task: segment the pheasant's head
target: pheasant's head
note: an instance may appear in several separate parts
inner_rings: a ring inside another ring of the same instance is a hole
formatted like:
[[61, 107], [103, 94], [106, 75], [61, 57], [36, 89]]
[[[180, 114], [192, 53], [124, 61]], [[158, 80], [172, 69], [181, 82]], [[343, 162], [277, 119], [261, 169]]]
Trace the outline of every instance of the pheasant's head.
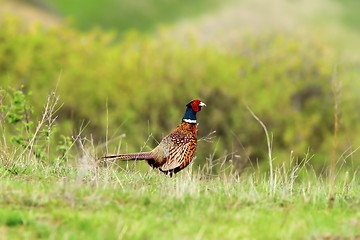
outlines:
[[193, 124], [196, 124], [196, 113], [200, 111], [201, 111], [202, 107], [205, 106], [206, 106], [206, 104], [197, 99], [192, 101], [186, 105], [187, 107], [185, 114], [182, 120], [185, 122]]
[[201, 111], [201, 108], [204, 106], [206, 106], [206, 104], [202, 102], [198, 99], [196, 99], [192, 101], [185, 106], [190, 107], [191, 107], [193, 111], [194, 110], [196, 112]]

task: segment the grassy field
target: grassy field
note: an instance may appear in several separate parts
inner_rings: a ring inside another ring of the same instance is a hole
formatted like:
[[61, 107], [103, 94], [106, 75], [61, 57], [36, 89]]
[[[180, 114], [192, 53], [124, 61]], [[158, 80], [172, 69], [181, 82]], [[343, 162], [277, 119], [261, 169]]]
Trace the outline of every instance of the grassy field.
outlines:
[[91, 164], [84, 164], [75, 168], [42, 168], [36, 163], [37, 167], [28, 169], [21, 173], [21, 167], [17, 167], [17, 174], [2, 167], [0, 171], [0, 233], [3, 239], [360, 239], [360, 188], [358, 176], [346, 174], [339, 176], [336, 182], [336, 200], [333, 208], [328, 208], [328, 182], [320, 177], [314, 177], [308, 172], [306, 177], [298, 177], [298, 171], [277, 171], [276, 176], [276, 183], [271, 189], [266, 177], [258, 174], [228, 175], [211, 176], [204, 173], [184, 171], [172, 179], [151, 170], [145, 173], [109, 167], [98, 168]]

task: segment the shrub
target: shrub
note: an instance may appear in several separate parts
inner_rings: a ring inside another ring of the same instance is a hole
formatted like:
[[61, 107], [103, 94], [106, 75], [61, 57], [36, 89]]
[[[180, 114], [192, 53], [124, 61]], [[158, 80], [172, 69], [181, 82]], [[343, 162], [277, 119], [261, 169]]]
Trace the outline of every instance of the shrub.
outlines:
[[[58, 97], [55, 96], [54, 93], [49, 95], [42, 117], [36, 123], [33, 114], [33, 108], [29, 102], [30, 92], [25, 95], [22, 89], [18, 90], [10, 89], [8, 90], [0, 89], [0, 117], [2, 124], [1, 128], [5, 142], [0, 145], [1, 157], [3, 164], [7, 167], [11, 167], [13, 163], [20, 159], [22, 163], [35, 159], [42, 163], [48, 164], [56, 162], [57, 164], [64, 163], [66, 153], [68, 152], [72, 145], [72, 139], [61, 134], [58, 141], [56, 136], [57, 129], [55, 123], [56, 118], [55, 113], [58, 101]], [[10, 154], [8, 153], [19, 151], [19, 154]], [[6, 137], [10, 135], [12, 137]], [[5, 141], [9, 139], [11, 141]], [[11, 157], [5, 156], [10, 155]], [[12, 159], [9, 158], [18, 158]]]
[[[218, 158], [228, 155], [227, 159], [242, 162], [249, 156], [251, 160], [261, 162], [267, 151], [263, 130], [245, 108], [246, 104], [260, 117], [273, 134], [274, 148], [279, 163], [288, 161], [291, 150], [300, 156], [309, 150], [317, 155], [311, 161], [320, 168], [326, 162], [331, 149], [333, 118], [333, 99], [331, 85], [336, 57], [331, 48], [316, 38], [304, 36], [273, 35], [240, 39], [238, 44], [229, 53], [207, 45], [198, 44], [192, 37], [176, 41], [164, 32], [152, 37], [133, 32], [127, 33], [124, 39], [117, 43], [111, 33], [98, 30], [86, 33], [80, 33], [67, 27], [44, 31], [40, 26], [24, 30], [19, 23], [11, 19], [1, 24], [0, 41], [0, 81], [6, 86], [17, 87], [24, 84], [24, 90], [33, 92], [31, 99], [37, 115], [50, 90], [56, 89], [64, 104], [59, 112], [58, 127], [64, 135], [74, 134], [83, 123], [88, 124], [83, 134], [91, 134], [98, 143], [105, 140], [105, 129], [109, 127], [109, 138], [113, 140], [109, 146], [113, 152], [119, 144], [118, 136], [125, 133], [126, 137], [122, 141], [122, 152], [149, 150], [166, 134], [180, 122], [186, 102], [198, 97], [209, 105], [199, 114], [200, 130], [199, 135], [203, 136], [216, 129], [217, 139], [212, 143], [200, 143], [197, 163], [201, 163], [211, 154]], [[339, 67], [337, 76], [343, 83], [343, 98], [339, 150], [343, 151], [359, 143], [359, 137], [355, 134], [359, 124], [358, 87], [351, 80], [354, 75], [349, 75], [345, 67]], [[145, 142], [150, 134], [154, 137]]]

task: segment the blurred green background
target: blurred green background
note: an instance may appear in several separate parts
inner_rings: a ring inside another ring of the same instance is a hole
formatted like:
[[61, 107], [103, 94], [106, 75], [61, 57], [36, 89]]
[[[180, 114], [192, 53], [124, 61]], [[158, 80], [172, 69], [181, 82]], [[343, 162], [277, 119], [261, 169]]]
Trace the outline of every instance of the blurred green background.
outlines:
[[[333, 79], [341, 83], [339, 137], [337, 148], [340, 166], [355, 169], [359, 166], [359, 155], [356, 150], [360, 143], [359, 129], [360, 107], [359, 51], [360, 47], [360, 15], [356, 13], [360, 6], [357, 0], [338, 1], [277, 0], [270, 3], [262, 0], [201, 0], [193, 1], [155, 0], [105, 0], [89, 0], [85, 1], [55, 0], [10, 1], [0, 0], [0, 85], [2, 89], [21, 88], [26, 92], [32, 92], [30, 99], [35, 108], [34, 116], [39, 119], [48, 94], [55, 89], [61, 99], [62, 107], [58, 112], [57, 127], [62, 134], [74, 136], [80, 132], [83, 124], [87, 125], [81, 135], [94, 139], [99, 156], [107, 151], [101, 147], [106, 140], [106, 131], [109, 130], [109, 152], [128, 152], [149, 150], [180, 122], [186, 103], [195, 98], [200, 98], [209, 105], [198, 116], [200, 124], [199, 137], [205, 136], [212, 131], [217, 131], [212, 142], [201, 141], [196, 164], [201, 164], [208, 159], [220, 159], [233, 162], [240, 170], [251, 164], [265, 167], [267, 148], [263, 129], [251, 116], [245, 106], [249, 106], [266, 125], [273, 136], [275, 164], [289, 164], [291, 155], [300, 160], [306, 153], [314, 155], [310, 163], [318, 172], [327, 169], [332, 149], [334, 104]], [[7, 126], [2, 116], [3, 132], [8, 135], [17, 134], [12, 126]]]

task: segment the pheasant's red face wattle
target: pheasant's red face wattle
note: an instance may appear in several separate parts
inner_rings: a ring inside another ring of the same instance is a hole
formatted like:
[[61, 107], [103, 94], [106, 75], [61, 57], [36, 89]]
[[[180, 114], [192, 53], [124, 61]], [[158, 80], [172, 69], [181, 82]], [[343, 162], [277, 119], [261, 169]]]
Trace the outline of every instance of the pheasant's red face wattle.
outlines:
[[192, 109], [196, 112], [201, 111], [201, 107], [206, 105], [202, 102], [200, 100], [196, 99], [197, 100], [193, 100], [190, 104]]

